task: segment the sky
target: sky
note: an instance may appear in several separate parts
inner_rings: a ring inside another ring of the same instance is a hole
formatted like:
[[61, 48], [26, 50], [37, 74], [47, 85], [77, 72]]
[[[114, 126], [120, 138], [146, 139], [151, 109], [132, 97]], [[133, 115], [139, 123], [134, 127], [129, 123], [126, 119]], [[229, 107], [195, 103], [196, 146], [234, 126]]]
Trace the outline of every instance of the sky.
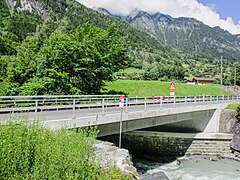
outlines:
[[238, 13], [240, 8], [240, 0], [76, 0], [90, 8], [95, 7], [101, 7], [106, 9], [110, 11], [111, 13], [119, 15], [128, 15], [132, 11], [136, 9], [142, 10], [150, 13], [154, 13], [158, 12], [170, 15], [175, 18], [180, 17], [191, 17], [201, 21], [208, 25], [212, 27], [219, 26], [223, 29], [228, 31], [233, 34], [240, 34], [240, 13]]

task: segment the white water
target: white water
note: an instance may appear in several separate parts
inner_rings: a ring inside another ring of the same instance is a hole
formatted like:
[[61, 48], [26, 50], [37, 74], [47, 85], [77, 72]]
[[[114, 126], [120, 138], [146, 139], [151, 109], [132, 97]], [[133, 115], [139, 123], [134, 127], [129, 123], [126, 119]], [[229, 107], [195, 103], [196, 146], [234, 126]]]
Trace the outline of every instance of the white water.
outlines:
[[184, 157], [179, 159], [179, 161], [175, 161], [171, 163], [163, 165], [161, 165], [157, 168], [148, 171], [149, 174], [153, 174], [154, 172], [163, 171], [167, 175], [169, 179], [174, 180], [240, 180], [240, 162], [238, 161], [233, 160], [225, 158], [224, 159], [220, 159], [216, 157], [204, 156], [206, 157], [200, 156], [193, 156], [189, 157]]

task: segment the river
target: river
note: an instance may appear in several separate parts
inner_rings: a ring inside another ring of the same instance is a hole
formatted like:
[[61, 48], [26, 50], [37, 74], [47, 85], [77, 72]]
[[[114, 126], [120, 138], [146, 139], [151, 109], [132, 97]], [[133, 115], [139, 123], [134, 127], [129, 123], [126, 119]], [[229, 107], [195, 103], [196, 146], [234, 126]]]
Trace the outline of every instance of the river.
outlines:
[[152, 174], [156, 172], [162, 171], [166, 174], [169, 179], [174, 180], [240, 180], [240, 161], [233, 160], [226, 158], [220, 158], [212, 156], [192, 156], [188, 157], [177, 158], [179, 159], [170, 163], [162, 163], [149, 161], [141, 159], [134, 159], [134, 165], [138, 170], [140, 174], [147, 173]]

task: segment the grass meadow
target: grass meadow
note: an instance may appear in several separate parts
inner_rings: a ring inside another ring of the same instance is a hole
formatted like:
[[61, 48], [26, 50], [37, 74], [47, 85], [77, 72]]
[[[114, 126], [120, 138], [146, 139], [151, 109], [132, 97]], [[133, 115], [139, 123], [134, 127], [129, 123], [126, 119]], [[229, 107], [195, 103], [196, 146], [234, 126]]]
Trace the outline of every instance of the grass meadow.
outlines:
[[[102, 93], [115, 94], [124, 94], [130, 97], [134, 97], [136, 96], [141, 97], [162, 96], [169, 96], [170, 82], [153, 81], [135, 80], [116, 80], [118, 81], [111, 82], [107, 82], [105, 87], [102, 89]], [[176, 83], [175, 95], [178, 96], [188, 96], [209, 95], [229, 95], [229, 93], [220, 88], [216, 85], [213, 84], [209, 85], [194, 85], [183, 83]]]

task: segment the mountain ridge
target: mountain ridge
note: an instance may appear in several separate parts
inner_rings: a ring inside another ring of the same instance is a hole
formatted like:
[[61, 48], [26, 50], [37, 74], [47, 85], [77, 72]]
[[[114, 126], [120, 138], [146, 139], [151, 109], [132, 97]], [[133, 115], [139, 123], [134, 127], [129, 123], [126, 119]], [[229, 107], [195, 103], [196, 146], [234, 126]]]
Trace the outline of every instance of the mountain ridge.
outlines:
[[[128, 23], [135, 28], [142, 31], [147, 33], [154, 37], [159, 41], [174, 48], [187, 53], [196, 52], [209, 55], [216, 58], [222, 56], [227, 59], [231, 61], [240, 61], [240, 35], [233, 35], [227, 31], [222, 29], [218, 26], [214, 27], [211, 27], [198, 20], [191, 18], [184, 17], [174, 18], [169, 15], [164, 14], [160, 13], [149, 13], [145, 11], [135, 10], [127, 16], [119, 16], [112, 14], [108, 11], [110, 16], [120, 18]], [[100, 11], [103, 9], [99, 9]]]

